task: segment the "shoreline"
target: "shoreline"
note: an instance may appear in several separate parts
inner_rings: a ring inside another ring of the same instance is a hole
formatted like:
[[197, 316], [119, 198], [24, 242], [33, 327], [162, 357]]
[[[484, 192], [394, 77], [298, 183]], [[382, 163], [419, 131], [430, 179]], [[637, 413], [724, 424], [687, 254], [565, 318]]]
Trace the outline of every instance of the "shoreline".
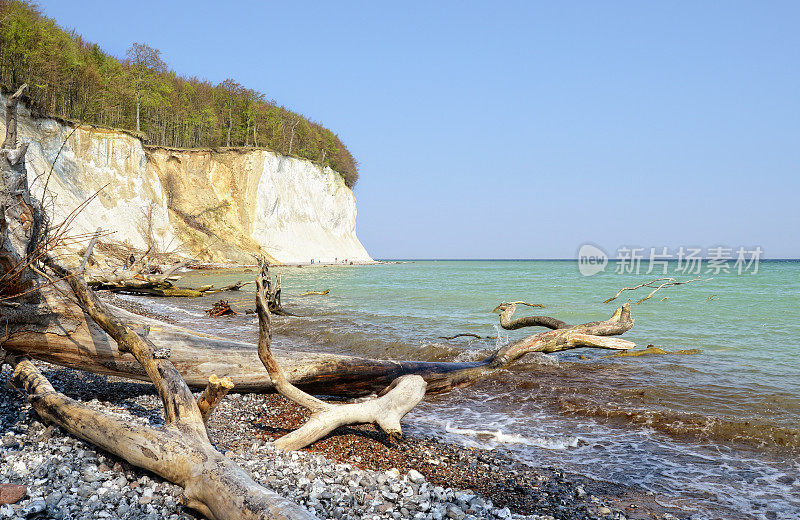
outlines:
[[[371, 493], [365, 491], [363, 504], [350, 503], [350, 518], [397, 518], [471, 520], [475, 518], [523, 519], [665, 519], [686, 518], [686, 514], [659, 504], [651, 492], [570, 474], [553, 467], [531, 467], [502, 452], [469, 448], [423, 436], [407, 435], [395, 443], [371, 425], [345, 427], [295, 454], [277, 453], [268, 442], [301, 424], [309, 412], [275, 394], [230, 394], [225, 397], [209, 421], [213, 442], [268, 487], [284, 482], [275, 490], [311, 509], [322, 517], [330, 517], [339, 505], [325, 504], [313, 496], [313, 479], [298, 475], [290, 483], [272, 475], [284, 460], [290, 460], [303, 475], [314, 474], [309, 468], [318, 462], [327, 468], [348, 465], [347, 473], [364, 472], [375, 486]], [[55, 512], [58, 504], [47, 504], [59, 497], [58, 479], [36, 487], [36, 480], [8, 473], [8, 467], [17, 468], [20, 459], [38, 461], [53, 439], [62, 452], [65, 445], [75, 446], [76, 452], [90, 453], [113, 472], [109, 479], [95, 479], [92, 471], [79, 473], [84, 480], [80, 486], [100, 501], [93, 505], [111, 515], [104, 518], [149, 518], [148, 505], [156, 503], [166, 507], [157, 518], [183, 519], [202, 518], [169, 499], [179, 497], [182, 490], [56, 429], [44, 428], [20, 394], [13, 394], [10, 405], [0, 402], [1, 461], [0, 480], [28, 484], [30, 496], [11, 508], [16, 513], [42, 501]], [[56, 388], [89, 405], [126, 413], [157, 426], [163, 420], [161, 405], [151, 385], [112, 377], [100, 376], [40, 363]], [[129, 484], [120, 491], [138, 493], [141, 486], [152, 484], [153, 498], [136, 498], [129, 509], [145, 516], [132, 516], [109, 510], [93, 486], [125, 476]], [[427, 510], [416, 510], [394, 497], [393, 480], [409, 479], [427, 481], [433, 494]], [[109, 295], [103, 298], [142, 315], [163, 319], [144, 306]], [[259, 458], [259, 468], [251, 467], [254, 454], [268, 454]], [[479, 498], [471, 508], [471, 500], [458, 502], [457, 496]], [[459, 509], [448, 515], [451, 505]], [[61, 465], [55, 472], [68, 472]], [[72, 465], [82, 466], [84, 462], [76, 461]], [[433, 513], [440, 505], [440, 516]], [[6, 368], [3, 379], [10, 375]]]
[[[265, 486], [305, 506], [321, 518], [460, 520], [491, 518], [502, 520], [587, 519], [643, 519], [673, 520], [677, 517], [644, 491], [593, 480], [549, 467], [530, 467], [502, 453], [459, 446], [420, 436], [408, 436], [392, 441], [370, 424], [343, 428], [299, 452], [279, 452], [267, 442], [302, 423], [308, 412], [277, 394], [228, 394], [208, 421], [213, 443]], [[179, 504], [182, 489], [70, 435], [56, 427], [43, 425], [21, 394], [16, 392], [0, 395], [0, 481], [26, 485], [29, 494], [17, 504], [0, 506], [0, 518], [25, 518], [36, 510], [58, 520], [73, 518], [134, 518], [184, 520], [204, 518]], [[152, 385], [81, 372], [36, 362], [57, 389], [95, 409], [131, 415], [132, 420], [157, 426], [163, 422], [161, 403]], [[0, 378], [6, 384], [11, 372], [6, 366]], [[351, 491], [341, 484], [360, 482]]]
[[[406, 263], [399, 261], [387, 261], [373, 260], [368, 262], [364, 261], [352, 262], [294, 262], [270, 264], [269, 267], [274, 268], [293, 268], [316, 267], [352, 267], [378, 265], [397, 263]], [[181, 269], [177, 273], [186, 272], [213, 270], [223, 270], [232, 272], [252, 270], [258, 268], [257, 264], [242, 264], [226, 263], [204, 262], [193, 262]]]

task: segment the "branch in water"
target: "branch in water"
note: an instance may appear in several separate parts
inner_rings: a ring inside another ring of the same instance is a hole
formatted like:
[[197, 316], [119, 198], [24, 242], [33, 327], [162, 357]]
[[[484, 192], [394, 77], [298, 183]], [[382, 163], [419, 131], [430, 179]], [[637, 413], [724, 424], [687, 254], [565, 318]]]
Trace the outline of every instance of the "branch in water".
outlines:
[[463, 333], [450, 336], [439, 336], [438, 339], [452, 340], [461, 337], [471, 337], [479, 339], [497, 339], [497, 336], [481, 336], [477, 334], [471, 333]]
[[497, 306], [492, 312], [502, 311], [500, 317], [500, 321], [501, 327], [507, 330], [515, 330], [526, 327], [537, 326], [541, 326], [556, 330], [571, 327], [566, 322], [547, 316], [532, 316], [520, 318], [512, 321], [511, 317], [516, 310], [516, 305], [520, 304], [532, 307], [545, 308], [540, 304], [532, 304], [521, 301], [515, 302], [504, 302]]
[[[641, 288], [646, 287], [655, 289], [649, 294], [635, 303], [638, 304], [651, 298], [655, 293], [664, 288], [686, 284], [697, 281], [708, 281], [712, 279], [702, 279], [698, 277], [690, 280], [680, 281], [670, 277], [662, 277], [631, 287], [624, 287], [617, 292], [614, 296], [604, 301], [603, 303], [608, 303], [616, 299], [625, 291], [632, 291]], [[662, 282], [660, 285], [653, 285], [658, 282]]]

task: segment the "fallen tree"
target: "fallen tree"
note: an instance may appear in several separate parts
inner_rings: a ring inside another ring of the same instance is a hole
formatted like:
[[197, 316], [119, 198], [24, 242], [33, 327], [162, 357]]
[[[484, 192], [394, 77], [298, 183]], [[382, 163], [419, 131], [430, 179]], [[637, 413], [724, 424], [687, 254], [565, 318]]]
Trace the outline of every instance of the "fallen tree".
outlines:
[[[283, 368], [290, 382], [310, 393], [343, 396], [361, 396], [380, 391], [398, 377], [409, 374], [419, 374], [428, 382], [428, 392], [440, 392], [472, 383], [491, 370], [502, 368], [531, 352], [551, 353], [574, 348], [591, 347], [625, 350], [635, 347], [632, 342], [613, 337], [628, 331], [633, 325], [629, 304], [624, 304], [607, 320], [570, 326], [558, 320], [537, 318], [537, 323], [553, 330], [531, 335], [501, 347], [482, 360], [471, 362], [436, 362], [379, 360], [325, 353], [274, 350], [275, 359]], [[146, 373], [130, 354], [120, 351], [102, 328], [84, 314], [72, 300], [63, 296], [58, 286], [43, 293], [49, 313], [39, 321], [26, 321], [18, 314], [5, 316], [10, 330], [2, 341], [6, 350], [61, 365], [96, 373], [148, 380]], [[275, 391], [271, 378], [261, 367], [256, 345], [198, 333], [176, 325], [165, 323], [109, 306], [118, 317], [134, 330], [149, 330], [148, 340], [169, 351], [169, 358], [191, 388], [203, 388], [212, 374], [231, 379], [237, 391], [267, 392]]]
[[[6, 110], [7, 135], [0, 153], [0, 317], [4, 326], [0, 338], [0, 361], [14, 366], [13, 382], [27, 393], [35, 410], [46, 421], [184, 487], [187, 505], [214, 519], [310, 518], [307, 511], [256, 484], [250, 476], [212, 447], [205, 424], [217, 404], [231, 388], [253, 391], [277, 391], [312, 411], [310, 422], [275, 443], [289, 450], [308, 444], [344, 424], [374, 422], [390, 434], [400, 434], [400, 419], [428, 392], [439, 392], [475, 382], [490, 371], [505, 367], [532, 351], [547, 353], [586, 346], [627, 351], [635, 344], [615, 337], [633, 326], [629, 305], [618, 308], [610, 319], [573, 326], [552, 318], [531, 323], [552, 329], [503, 346], [481, 361], [456, 363], [374, 360], [337, 355], [271, 351], [270, 302], [280, 303], [280, 278], [273, 286], [265, 267], [258, 274], [256, 308], [259, 320], [259, 346], [208, 336], [126, 312], [102, 302], [84, 280], [82, 269], [67, 268], [51, 255], [68, 229], [68, 220], [48, 232], [46, 217], [28, 187], [24, 158], [27, 146], [16, 141], [16, 103], [24, 87], [8, 98]], [[164, 406], [165, 424], [161, 429], [138, 425], [92, 409], [57, 392], [37, 368], [30, 357], [86, 371], [152, 381]], [[380, 394], [360, 403], [330, 404], [310, 394], [356, 396], [373, 393]], [[189, 387], [206, 388], [196, 400]], [[168, 282], [169, 272], [159, 277]]]
[[234, 291], [254, 282], [250, 281], [246, 282], [240, 281], [217, 289], [211, 284], [200, 286], [195, 288], [179, 287], [172, 283], [179, 280], [181, 276], [174, 275], [175, 271], [185, 266], [187, 262], [181, 262], [162, 274], [152, 274], [127, 268], [96, 270], [85, 273], [88, 285], [97, 290], [105, 290], [113, 292], [160, 297], [199, 297], [229, 291]]

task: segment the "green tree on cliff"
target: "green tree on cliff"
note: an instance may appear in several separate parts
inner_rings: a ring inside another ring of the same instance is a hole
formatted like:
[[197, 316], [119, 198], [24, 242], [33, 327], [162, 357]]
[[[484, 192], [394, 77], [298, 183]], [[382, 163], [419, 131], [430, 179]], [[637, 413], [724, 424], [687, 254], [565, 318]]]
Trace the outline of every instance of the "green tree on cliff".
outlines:
[[26, 81], [31, 87], [29, 91], [31, 108], [42, 115], [48, 115], [143, 132], [150, 144], [174, 147], [258, 146], [307, 159], [336, 170], [351, 187], [358, 179], [357, 163], [337, 135], [323, 126], [266, 98], [263, 94], [247, 88], [229, 78], [217, 85], [194, 77], [186, 77], [169, 70], [158, 50], [144, 43], [134, 43], [123, 61], [106, 53], [98, 45], [86, 41], [73, 31], [65, 31], [31, 4], [17, 0], [0, 0], [0, 86], [8, 92]]
[[166, 63], [160, 58], [160, 51], [142, 43], [134, 43], [127, 51], [127, 55], [129, 62], [129, 69], [132, 75], [132, 82], [134, 91], [136, 107], [136, 132], [141, 131], [140, 120], [140, 109], [143, 96], [154, 93], [157, 80], [160, 74], [167, 70]]

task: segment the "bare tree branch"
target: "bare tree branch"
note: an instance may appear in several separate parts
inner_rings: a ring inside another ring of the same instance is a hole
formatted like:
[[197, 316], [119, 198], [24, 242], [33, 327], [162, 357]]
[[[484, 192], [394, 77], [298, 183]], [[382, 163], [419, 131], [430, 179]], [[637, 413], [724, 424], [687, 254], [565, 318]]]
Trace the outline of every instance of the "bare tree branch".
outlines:
[[[637, 301], [636, 305], [651, 298], [655, 293], [664, 288], [686, 284], [697, 281], [708, 281], [712, 279], [702, 279], [698, 277], [690, 280], [680, 281], [670, 277], [662, 277], [631, 287], [624, 287], [617, 292], [614, 296], [604, 301], [603, 303], [608, 303], [616, 299], [625, 291], [632, 291], [643, 287], [654, 288], [654, 290], [645, 297]], [[663, 283], [655, 285], [658, 281]]]

